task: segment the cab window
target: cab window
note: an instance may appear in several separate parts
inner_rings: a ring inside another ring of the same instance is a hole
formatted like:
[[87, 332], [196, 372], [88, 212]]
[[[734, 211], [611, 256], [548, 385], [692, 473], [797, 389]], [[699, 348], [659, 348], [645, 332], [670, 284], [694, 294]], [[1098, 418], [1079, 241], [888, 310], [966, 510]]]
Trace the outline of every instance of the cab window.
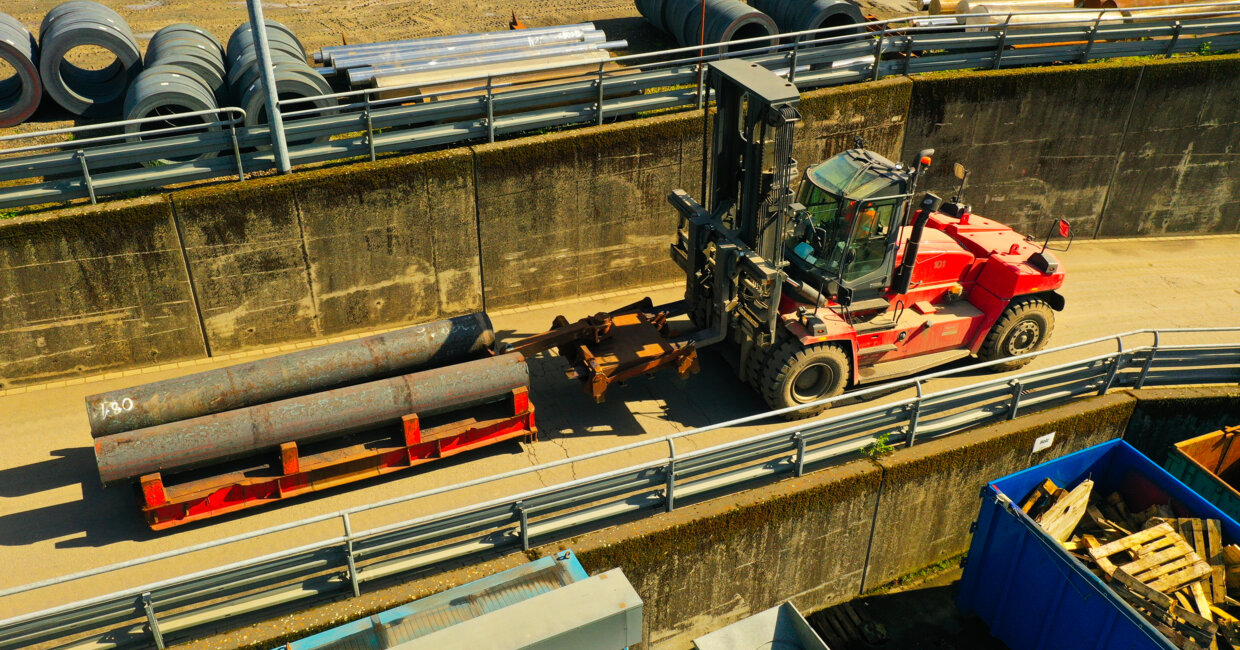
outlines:
[[843, 275], [844, 282], [853, 282], [881, 268], [885, 258], [896, 205], [895, 200], [879, 202], [863, 202], [858, 210], [849, 247], [852, 258]]

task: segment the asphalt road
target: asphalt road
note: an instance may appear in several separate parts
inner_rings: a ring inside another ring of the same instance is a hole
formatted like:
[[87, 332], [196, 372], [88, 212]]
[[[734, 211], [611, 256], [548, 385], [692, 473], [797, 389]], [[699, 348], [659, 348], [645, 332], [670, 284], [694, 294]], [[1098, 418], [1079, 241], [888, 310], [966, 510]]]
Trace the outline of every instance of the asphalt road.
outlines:
[[[733, 376], [730, 367], [715, 351], [702, 352], [702, 372], [685, 383], [666, 375], [634, 380], [610, 392], [606, 403], [597, 405], [563, 376], [564, 364], [555, 357], [532, 362], [533, 392], [542, 439], [532, 444], [509, 442], [415, 470], [160, 533], [148, 531], [138, 513], [133, 490], [100, 487], [83, 403], [86, 395], [238, 362], [215, 362], [179, 369], [46, 388], [0, 397], [0, 582], [1, 589], [212, 540], [435, 487], [600, 450], [764, 411], [761, 400]], [[1139, 328], [1240, 326], [1240, 237], [1222, 237], [1078, 242], [1061, 256], [1067, 268], [1066, 311], [1059, 314], [1051, 345], [1063, 345]], [[31, 611], [299, 545], [341, 531], [336, 523], [328, 523], [108, 575], [0, 600], [0, 618]], [[366, 513], [354, 519], [354, 531], [423, 515], [662, 456], [666, 446], [654, 446]], [[543, 331], [557, 313], [572, 319], [632, 302], [635, 296], [611, 294], [552, 307], [492, 314], [501, 337], [511, 339]], [[678, 443], [678, 451], [688, 451], [775, 427], [775, 423], [716, 430]], [[1081, 348], [1036, 361], [1034, 367], [1095, 355], [1114, 348], [1112, 344]], [[1240, 339], [1240, 332], [1227, 335], [1180, 336], [1167, 342], [1202, 342]], [[677, 299], [681, 290], [667, 287], [648, 292], [657, 302]], [[968, 377], [938, 380], [931, 390], [978, 380]]]

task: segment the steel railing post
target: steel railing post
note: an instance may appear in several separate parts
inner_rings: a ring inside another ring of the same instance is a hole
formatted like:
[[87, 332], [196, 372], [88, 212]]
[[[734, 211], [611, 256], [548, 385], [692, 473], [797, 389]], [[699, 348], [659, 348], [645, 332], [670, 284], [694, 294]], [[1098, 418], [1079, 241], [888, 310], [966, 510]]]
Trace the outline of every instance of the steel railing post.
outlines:
[[341, 513], [345, 535], [345, 544], [346, 558], [349, 574], [349, 578], [353, 593], [355, 597], [360, 597], [360, 585], [355, 561], [353, 535], [351, 527], [351, 522], [348, 511]]
[[604, 63], [600, 62], [598, 68], [596, 83], [597, 89], [597, 100], [596, 125], [602, 126], [604, 117]]
[[1089, 38], [1087, 44], [1083, 51], [1081, 62], [1084, 63], [1088, 62], [1091, 51], [1094, 44], [1101, 19], [1106, 11], [1100, 11], [1090, 31]]
[[150, 592], [144, 592], [141, 596], [141, 602], [155, 646], [160, 650], [165, 650], [165, 644], [160, 629], [158, 620], [154, 610]]
[[924, 395], [922, 381], [918, 380], [914, 383], [917, 393], [916, 401], [909, 405], [909, 421], [906, 447], [914, 446], [916, 437], [920, 411], [923, 396]]
[[1020, 403], [1023, 389], [1023, 383], [1019, 380], [1014, 380], [1010, 383], [1011, 389], [1011, 401], [1009, 409], [1008, 420], [1016, 419]]
[[665, 470], [665, 511], [670, 512], [674, 510], [674, 497], [675, 475], [676, 453], [674, 439], [668, 438], [667, 442], [669, 446], [669, 458]]
[[799, 34], [794, 40], [793, 46], [790, 52], [788, 77], [787, 78], [790, 83], [795, 83], [796, 77], [796, 71], [798, 60], [799, 50], [803, 37]]
[[706, 100], [704, 96], [705, 76], [705, 71], [704, 62], [700, 61], [697, 64], [697, 84], [696, 93], [697, 109], [703, 109], [706, 105]]
[[903, 74], [908, 76], [910, 69], [914, 36], [911, 32], [907, 32], [904, 34], [905, 44], [902, 51], [904, 58], [904, 69]]
[[1149, 356], [1146, 360], [1134, 388], [1139, 389], [1143, 387], [1150, 369], [1153, 363], [1158, 350], [1159, 342], [1159, 333], [1156, 329], [1153, 333], [1154, 337], [1154, 341]]
[[84, 182], [89, 194], [90, 204], [97, 204], [96, 194], [94, 188], [93, 181], [90, 174], [84, 150], [79, 150], [75, 151], [75, 156], [79, 160], [82, 171]]
[[1011, 18], [1013, 14], [1009, 13], [1004, 22], [998, 40], [996, 48], [996, 52], [992, 69], [998, 69], [1000, 68]]
[[238, 174], [238, 182], [242, 182], [246, 181], [244, 168], [239, 148], [239, 144], [236, 132], [236, 118], [230, 115], [229, 122], [231, 141], [233, 152], [234, 162], [236, 166]]
[[493, 77], [488, 75], [486, 86], [486, 102], [488, 138], [488, 143], [495, 143], [494, 111], [493, 104], [494, 100], [493, 91]]
[[887, 33], [885, 26], [875, 37], [875, 42], [872, 80], [875, 81], [879, 80], [881, 75], [881, 58], [883, 51], [883, 41]]
[[266, 93], [266, 105], [268, 113], [268, 122], [278, 170], [282, 173], [290, 173], [291, 167], [282, 117], [281, 116], [274, 72], [265, 25], [261, 0], [246, 0], [257, 59], [257, 65], [262, 73], [259, 77], [259, 82]]
[[1174, 24], [1174, 29], [1172, 37], [1169, 42], [1168, 47], [1165, 54], [1165, 58], [1170, 58], [1173, 54], [1181, 34], [1182, 30], [1182, 26], [1181, 22], [1177, 20]]
[[806, 441], [802, 432], [799, 431], [793, 434], [796, 447], [795, 476], [799, 477], [803, 476], [804, 472], [806, 445]]
[[523, 502], [517, 501], [514, 506], [519, 518], [520, 532], [519, 532], [522, 550], [529, 551], [530, 547], [528, 528], [528, 517]]
[[368, 88], [364, 96], [365, 103], [364, 112], [366, 127], [366, 137], [368, 148], [370, 161], [375, 163], [376, 157], [376, 152], [374, 139], [372, 113], [371, 98], [371, 93]]

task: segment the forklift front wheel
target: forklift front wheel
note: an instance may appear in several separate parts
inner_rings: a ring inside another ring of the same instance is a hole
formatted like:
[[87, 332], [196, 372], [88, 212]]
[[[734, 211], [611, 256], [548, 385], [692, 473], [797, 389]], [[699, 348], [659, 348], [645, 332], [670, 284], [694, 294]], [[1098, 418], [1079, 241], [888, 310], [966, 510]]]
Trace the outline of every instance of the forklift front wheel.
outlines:
[[[851, 365], [847, 356], [838, 346], [826, 343], [802, 347], [800, 340], [792, 339], [783, 343], [771, 356], [767, 364], [764, 383], [764, 396], [770, 408], [779, 409], [810, 403], [840, 394], [846, 386], [850, 375]], [[795, 419], [816, 415], [826, 409], [828, 405], [818, 405], [787, 413], [784, 418]]]
[[[1049, 338], [1054, 326], [1054, 313], [1049, 303], [1039, 298], [1030, 298], [1013, 301], [1004, 312], [991, 330], [978, 353], [978, 357], [983, 361], [989, 361], [1026, 354], [1041, 349]], [[1029, 358], [993, 365], [991, 369], [998, 372], [1004, 372], [1019, 369], [1033, 360]]]

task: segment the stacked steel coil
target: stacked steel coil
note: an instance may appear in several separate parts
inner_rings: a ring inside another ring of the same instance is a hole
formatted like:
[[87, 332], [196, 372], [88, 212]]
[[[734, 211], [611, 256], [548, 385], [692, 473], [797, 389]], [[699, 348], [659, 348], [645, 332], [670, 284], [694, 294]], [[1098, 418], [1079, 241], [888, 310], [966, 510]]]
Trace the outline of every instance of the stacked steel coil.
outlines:
[[[54, 8], [44, 17], [40, 31], [39, 70], [44, 89], [57, 103], [70, 112], [83, 116], [112, 116], [120, 112], [128, 88], [143, 66], [139, 46], [128, 25], [120, 15], [103, 5], [85, 0], [72, 0]], [[71, 50], [85, 46], [99, 46], [111, 52], [116, 58], [109, 66], [98, 70], [84, 69], [65, 60]]]
[[[782, 32], [788, 33], [829, 28], [843, 28], [863, 24], [866, 20], [859, 7], [854, 3], [847, 0], [812, 0], [808, 2], [789, 0], [752, 0], [753, 6], [771, 17]], [[852, 29], [843, 29], [833, 31], [830, 35], [860, 32], [860, 27]]]
[[769, 36], [778, 33], [779, 28], [769, 15], [738, 0], [641, 0], [637, 5], [638, 10], [655, 26], [671, 35], [684, 47], [706, 43], [717, 43]]
[[[126, 121], [162, 116], [166, 119], [126, 125], [125, 132], [134, 133], [171, 127], [201, 125], [210, 130], [220, 129], [218, 116], [210, 113], [186, 117], [180, 115], [217, 109], [222, 99], [226, 99], [225, 66], [222, 47], [216, 38], [201, 28], [186, 24], [174, 24], [159, 30], [152, 38], [147, 49], [144, 69], [136, 77], [126, 93], [123, 110]], [[199, 154], [143, 162], [149, 166], [213, 157], [218, 152], [204, 152]]]
[[0, 79], [0, 127], [14, 126], [28, 119], [38, 107], [43, 93], [41, 81], [38, 72], [38, 46], [34, 37], [24, 25], [7, 14], [0, 13], [0, 59], [15, 70], [16, 74], [6, 79]]
[[[290, 28], [275, 21], [266, 20], [265, 25], [277, 95], [283, 100], [295, 98], [316, 97], [333, 93], [325, 78], [308, 65], [305, 49]], [[228, 65], [228, 84], [233, 102], [246, 111], [246, 124], [250, 126], [268, 123], [265, 90], [262, 83], [262, 71], [259, 65], [251, 27], [248, 22], [238, 27], [229, 38], [226, 50]], [[322, 99], [293, 107], [289, 110], [301, 110], [313, 107], [329, 108], [337, 103], [333, 99]]]

